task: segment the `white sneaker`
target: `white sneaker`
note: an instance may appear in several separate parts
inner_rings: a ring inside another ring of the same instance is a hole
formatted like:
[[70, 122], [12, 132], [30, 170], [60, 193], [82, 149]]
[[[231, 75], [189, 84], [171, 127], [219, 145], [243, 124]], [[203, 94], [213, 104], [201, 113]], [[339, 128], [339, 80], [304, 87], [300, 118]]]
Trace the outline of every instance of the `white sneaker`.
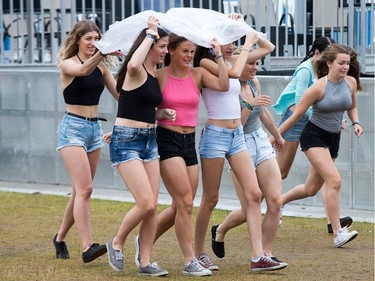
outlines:
[[135, 255], [134, 260], [137, 268], [139, 269], [140, 267], [141, 256], [140, 255], [140, 239], [138, 234], [135, 238]]
[[357, 237], [358, 234], [357, 231], [353, 231], [349, 232], [347, 227], [343, 227], [345, 228], [340, 228], [337, 234], [334, 239], [334, 246], [338, 248], [344, 245]]

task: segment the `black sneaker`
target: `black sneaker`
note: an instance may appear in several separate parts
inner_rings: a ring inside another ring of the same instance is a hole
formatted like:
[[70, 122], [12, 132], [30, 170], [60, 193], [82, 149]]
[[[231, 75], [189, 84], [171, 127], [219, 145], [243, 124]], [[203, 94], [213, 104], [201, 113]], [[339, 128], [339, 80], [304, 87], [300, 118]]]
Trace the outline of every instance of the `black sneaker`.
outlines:
[[97, 243], [93, 243], [89, 248], [89, 249], [82, 253], [82, 259], [84, 263], [87, 263], [92, 261], [99, 257], [107, 252], [107, 250], [106, 245], [100, 245]]
[[[351, 225], [353, 221], [351, 217], [347, 216], [347, 217], [340, 218], [341, 229], [342, 228], [347, 227], [351, 226]], [[333, 234], [333, 231], [331, 223], [330, 223], [328, 224], [327, 225], [327, 230], [329, 234]]]
[[58, 242], [56, 241], [57, 237], [57, 233], [53, 239], [53, 243], [56, 251], [56, 258], [59, 259], [68, 259], [70, 258], [69, 251], [68, 251], [66, 243], [63, 241]]

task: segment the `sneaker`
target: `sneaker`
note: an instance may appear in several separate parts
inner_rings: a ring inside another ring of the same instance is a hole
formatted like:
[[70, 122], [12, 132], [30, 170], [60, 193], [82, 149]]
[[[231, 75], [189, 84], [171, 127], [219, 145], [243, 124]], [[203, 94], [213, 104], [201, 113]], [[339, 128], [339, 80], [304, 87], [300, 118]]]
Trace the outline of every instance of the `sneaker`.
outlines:
[[106, 245], [99, 245], [98, 243], [94, 243], [90, 245], [89, 249], [82, 253], [82, 259], [84, 263], [86, 263], [90, 262], [103, 255], [107, 252]]
[[[347, 217], [340, 218], [340, 224], [342, 228], [345, 227], [350, 227], [353, 221], [351, 217], [347, 216]], [[333, 231], [331, 223], [330, 223], [328, 224], [327, 225], [327, 230], [329, 234], [333, 234]]]
[[153, 263], [151, 263], [145, 267], [138, 266], [138, 275], [143, 275], [156, 277], [160, 276], [164, 276], [168, 275], [168, 271], [167, 271], [163, 269], [155, 262]]
[[252, 271], [266, 271], [279, 270], [284, 268], [288, 265], [284, 264], [283, 264], [274, 260], [270, 257], [266, 256], [262, 256], [258, 259], [260, 260], [256, 262], [252, 260], [251, 262], [250, 269]]
[[334, 239], [334, 246], [338, 248], [344, 245], [357, 237], [358, 234], [357, 231], [353, 231], [349, 232], [347, 227], [345, 227], [340, 229]]
[[281, 261], [274, 256], [270, 256], [270, 257], [272, 260], [284, 265], [288, 266], [288, 264], [286, 262], [282, 261]]
[[201, 255], [197, 257], [197, 259], [201, 265], [205, 268], [210, 270], [213, 271], [219, 270], [219, 266], [215, 264], [212, 263], [207, 254], [208, 253], [202, 253]]
[[120, 250], [115, 250], [112, 246], [113, 239], [106, 243], [106, 247], [108, 252], [108, 258], [110, 266], [116, 271], [122, 272], [124, 269], [124, 256], [122, 251]]
[[57, 237], [57, 233], [53, 239], [53, 243], [56, 251], [56, 258], [59, 259], [68, 259], [70, 258], [69, 251], [68, 251], [66, 243], [63, 241], [58, 242], [56, 241]]
[[281, 207], [280, 211], [279, 222], [279, 227], [282, 223], [282, 218], [283, 208], [285, 207]]
[[189, 262], [190, 263], [185, 264], [184, 270], [182, 271], [183, 275], [188, 276], [208, 276], [212, 274], [211, 270], [207, 269], [201, 265], [197, 259], [194, 259]]
[[219, 226], [219, 224], [218, 224], [211, 227], [211, 232], [212, 240], [211, 238], [212, 249], [215, 255], [219, 258], [223, 258], [225, 255], [225, 253], [224, 242], [220, 242], [216, 241], [216, 235], [217, 229]]
[[135, 256], [134, 260], [137, 268], [141, 267], [140, 266], [141, 257], [140, 254], [140, 241], [139, 236], [138, 234], [135, 238]]

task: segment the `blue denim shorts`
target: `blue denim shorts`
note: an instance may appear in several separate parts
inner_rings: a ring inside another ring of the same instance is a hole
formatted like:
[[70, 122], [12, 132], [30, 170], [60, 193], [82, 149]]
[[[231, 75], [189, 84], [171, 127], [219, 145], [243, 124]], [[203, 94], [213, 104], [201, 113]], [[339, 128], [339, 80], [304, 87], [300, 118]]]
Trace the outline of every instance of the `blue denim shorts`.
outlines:
[[79, 146], [84, 148], [86, 152], [91, 152], [96, 150], [100, 148], [104, 145], [102, 139], [103, 129], [102, 131], [101, 121], [91, 121], [72, 116], [65, 114], [61, 123], [58, 128], [57, 133], [57, 150], [61, 149], [68, 146]]
[[[303, 130], [306, 125], [309, 118], [307, 115], [305, 115], [297, 122], [287, 131], [282, 135], [284, 139], [284, 140], [288, 141], [299, 142]], [[279, 123], [278, 127], [279, 127], [294, 113], [288, 108], [286, 112], [283, 115]]]
[[239, 153], [243, 151], [246, 151], [246, 147], [243, 130], [243, 127], [241, 126], [235, 129], [229, 129], [206, 124], [202, 131], [199, 146], [200, 158], [227, 158], [231, 156]]
[[276, 157], [276, 154], [269, 140], [268, 136], [261, 127], [259, 129], [251, 133], [245, 134], [245, 139], [248, 152], [249, 152], [253, 162], [255, 168], [262, 162], [266, 160], [271, 159]]
[[149, 162], [155, 159], [159, 159], [158, 149], [156, 141], [156, 128], [136, 128], [124, 126], [114, 126], [110, 143], [109, 147], [110, 149], [110, 160], [113, 167], [114, 167], [122, 163], [128, 162], [134, 160], [140, 160], [143, 162]]

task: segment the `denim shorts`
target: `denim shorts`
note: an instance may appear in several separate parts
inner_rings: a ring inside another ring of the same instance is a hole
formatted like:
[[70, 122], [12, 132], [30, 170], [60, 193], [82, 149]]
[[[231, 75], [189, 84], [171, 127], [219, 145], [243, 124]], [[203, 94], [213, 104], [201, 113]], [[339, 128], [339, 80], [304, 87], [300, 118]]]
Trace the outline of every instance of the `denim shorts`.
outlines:
[[[306, 125], [309, 118], [307, 115], [305, 115], [300, 119], [287, 131], [282, 135], [284, 139], [284, 140], [288, 141], [299, 142], [300, 140], [301, 134], [303, 130]], [[288, 108], [286, 112], [283, 115], [278, 126], [279, 127], [294, 113]]]
[[100, 148], [104, 145], [102, 139], [103, 129], [102, 131], [101, 121], [91, 121], [72, 116], [65, 114], [61, 123], [58, 128], [57, 133], [57, 150], [61, 149], [68, 146], [79, 146], [84, 148], [86, 152], [91, 152], [96, 150]]
[[109, 147], [110, 149], [110, 160], [113, 167], [114, 167], [122, 163], [128, 162], [134, 160], [140, 160], [143, 162], [149, 162], [155, 159], [159, 158], [157, 145], [156, 140], [156, 132], [155, 128], [136, 128], [124, 126], [114, 126], [110, 143]]
[[337, 133], [332, 133], [325, 130], [317, 126], [309, 121], [306, 126], [302, 133], [300, 142], [301, 150], [305, 151], [312, 147], [322, 147], [329, 148], [330, 154], [333, 159], [338, 158], [339, 145], [340, 143], [341, 131]]
[[245, 134], [245, 138], [247, 149], [252, 159], [255, 168], [262, 162], [266, 160], [271, 159], [276, 157], [276, 154], [269, 140], [268, 136], [261, 127], [259, 129], [251, 133]]
[[181, 157], [185, 162], [186, 166], [192, 166], [198, 164], [197, 154], [195, 146], [195, 133], [184, 134], [178, 133], [162, 127], [157, 127], [156, 132], [157, 138], [158, 150], [160, 157], [161, 161], [174, 157]]
[[242, 125], [235, 129], [230, 129], [214, 126], [215, 125], [206, 124], [202, 131], [199, 146], [200, 158], [227, 158], [234, 155], [247, 150]]

